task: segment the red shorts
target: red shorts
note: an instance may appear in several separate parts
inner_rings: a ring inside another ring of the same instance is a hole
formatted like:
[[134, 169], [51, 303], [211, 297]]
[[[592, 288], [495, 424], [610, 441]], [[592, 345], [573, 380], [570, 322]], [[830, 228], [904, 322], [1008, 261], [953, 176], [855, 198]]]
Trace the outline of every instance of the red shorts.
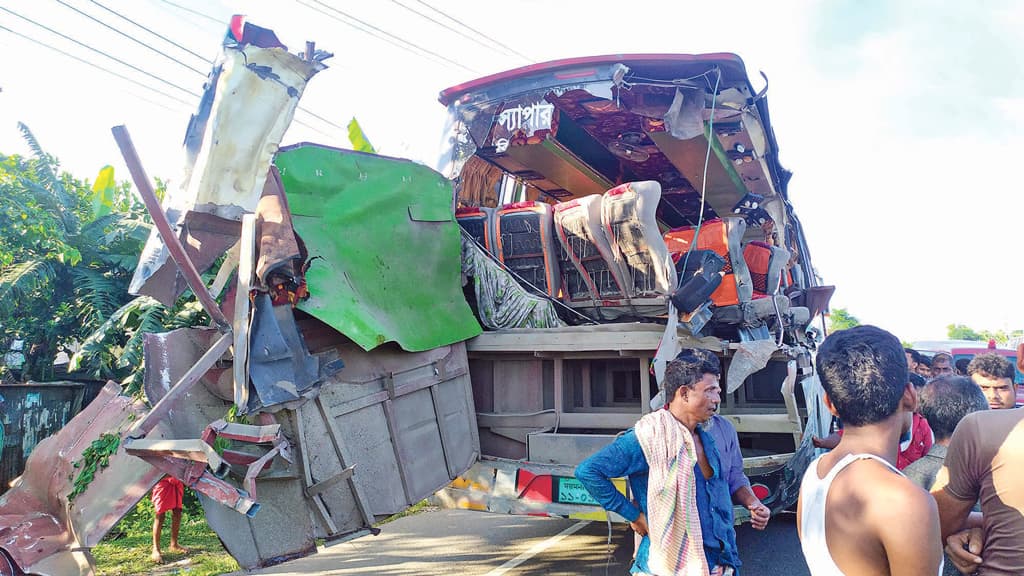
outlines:
[[184, 491], [184, 486], [182, 482], [177, 479], [170, 476], [165, 476], [161, 481], [156, 484], [151, 493], [151, 498], [154, 505], [156, 514], [162, 514], [168, 511], [182, 508], [182, 503]]

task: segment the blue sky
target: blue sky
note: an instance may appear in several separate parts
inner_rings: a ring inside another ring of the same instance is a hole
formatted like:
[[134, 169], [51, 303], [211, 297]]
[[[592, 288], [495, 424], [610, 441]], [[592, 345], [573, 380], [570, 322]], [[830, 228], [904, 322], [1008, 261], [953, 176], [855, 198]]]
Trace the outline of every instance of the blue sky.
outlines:
[[[783, 165], [794, 172], [789, 194], [805, 227], [818, 273], [838, 289], [833, 302], [866, 321], [888, 328], [906, 340], [944, 338], [946, 323], [964, 323], [981, 330], [1024, 328], [1024, 308], [1015, 301], [1024, 277], [1015, 258], [1024, 199], [1016, 171], [1024, 145], [1024, 54], [1019, 31], [1024, 29], [1024, 4], [1011, 1], [948, 2], [859, 0], [704, 3], [674, 1], [637, 4], [587, 2], [427, 0], [433, 5], [535, 61], [619, 52], [735, 52], [745, 60], [754, 86], [761, 87], [760, 69], [770, 80], [768, 96]], [[326, 71], [311, 80], [301, 106], [340, 125], [357, 115], [373, 143], [385, 153], [434, 164], [444, 113], [435, 96], [444, 87], [529, 62], [484, 39], [479, 44], [439, 27], [393, 1], [329, 0], [332, 6], [459, 64], [411, 54], [338, 22], [317, 0], [235, 1], [174, 0], [178, 4], [225, 21], [233, 13], [246, 13], [254, 23], [274, 28], [294, 51], [308, 39], [336, 54]], [[0, 151], [25, 153], [15, 122], [25, 121], [47, 148], [78, 176], [92, 178], [103, 164], [113, 164], [120, 178], [128, 178], [108, 129], [126, 123], [150, 174], [174, 180], [180, 168], [180, 142], [192, 107], [118, 80], [0, 30], [0, 44], [8, 54], [0, 69]], [[97, 25], [53, 0], [5, 0], [2, 5], [193, 91], [201, 90], [202, 77]], [[210, 59], [216, 55], [225, 27], [158, 0], [97, 0]], [[1, 24], [194, 103], [195, 99], [1, 12]], [[209, 63], [165, 45], [85, 0], [63, 0], [204, 71]], [[344, 133], [301, 113], [297, 116], [321, 131], [294, 124], [284, 143], [306, 140], [346, 146]], [[417, 0], [401, 0], [401, 4], [429, 13]]]

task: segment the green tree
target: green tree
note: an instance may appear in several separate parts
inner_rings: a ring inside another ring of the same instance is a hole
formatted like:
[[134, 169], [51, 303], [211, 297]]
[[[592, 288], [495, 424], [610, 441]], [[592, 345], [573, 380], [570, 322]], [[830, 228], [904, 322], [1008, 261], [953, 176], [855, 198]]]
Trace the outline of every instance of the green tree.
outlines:
[[947, 327], [947, 335], [949, 339], [958, 340], [982, 341], [987, 339], [982, 334], [967, 326], [962, 324], [949, 324]]
[[82, 342], [79, 350], [71, 359], [69, 370], [98, 379], [111, 379], [123, 383], [125, 395], [137, 395], [141, 393], [143, 378], [143, 336], [148, 333], [159, 333], [178, 328], [207, 324], [211, 321], [197, 300], [192, 299], [189, 291], [170, 309], [149, 296], [139, 296], [129, 301], [117, 310], [104, 322], [93, 330]]
[[18, 124], [33, 153], [31, 158], [0, 155], [0, 242], [0, 336], [4, 342], [24, 340], [26, 361], [20, 379], [46, 380], [52, 377], [54, 360], [59, 351], [79, 342], [112, 317], [123, 305], [132, 300], [126, 288], [150, 228], [144, 217], [144, 206], [131, 195], [128, 183], [116, 184], [109, 168], [103, 170], [93, 187], [61, 170], [56, 159], [45, 152], [27, 126]]
[[858, 318], [849, 313], [847, 309], [843, 308], [836, 308], [831, 311], [829, 315], [829, 321], [830, 331], [834, 332], [858, 326], [861, 324]]
[[963, 324], [951, 324], [947, 326], [947, 334], [950, 339], [981, 341], [986, 341], [993, 340], [1002, 345], [1009, 343], [1012, 340], [1020, 339], [1024, 335], [1024, 331], [1018, 329], [1008, 332], [1002, 329], [994, 331], [990, 330], [983, 330], [977, 331]]
[[[22, 380], [46, 380], [52, 377], [54, 359], [59, 350], [78, 343], [80, 347], [71, 359], [69, 371], [94, 378], [118, 380], [126, 385], [125, 393], [136, 394], [141, 390], [143, 334], [208, 323], [208, 317], [188, 292], [170, 309], [148, 296], [131, 297], [126, 290], [151, 226], [143, 204], [132, 195], [129, 183], [116, 184], [111, 167], [104, 167], [92, 187], [60, 170], [57, 160], [45, 153], [27, 126], [18, 124], [33, 153], [32, 159], [0, 155], [0, 252], [0, 344], [17, 339], [25, 342], [26, 361], [20, 375]], [[157, 179], [157, 195], [161, 197], [167, 187]], [[0, 363], [1, 377], [6, 367]]]

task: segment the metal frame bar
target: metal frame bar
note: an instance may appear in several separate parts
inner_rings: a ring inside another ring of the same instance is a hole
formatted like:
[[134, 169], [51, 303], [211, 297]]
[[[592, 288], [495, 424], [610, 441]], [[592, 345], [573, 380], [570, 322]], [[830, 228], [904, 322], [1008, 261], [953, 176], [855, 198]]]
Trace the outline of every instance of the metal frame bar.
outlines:
[[210, 445], [199, 439], [134, 439], [126, 442], [125, 449], [127, 453], [140, 457], [145, 454], [166, 457], [203, 463], [213, 470], [218, 472], [224, 465], [224, 461], [213, 449]]
[[207, 427], [213, 430], [215, 436], [233, 440], [238, 440], [250, 443], [277, 443], [281, 437], [280, 424], [260, 425], [253, 425], [238, 423], [230, 423], [221, 419], [212, 423]]
[[201, 277], [194, 265], [187, 255], [180, 241], [174, 233], [149, 180], [126, 127], [121, 125], [112, 128], [113, 137], [117, 143], [138, 191], [169, 253], [181, 272], [189, 286], [217, 327], [223, 333], [230, 333], [231, 329], [230, 323], [203, 282]]
[[208, 370], [212, 367], [229, 348], [233, 335], [229, 331], [220, 336], [213, 344], [174, 385], [152, 409], [132, 427], [127, 436], [129, 438], [141, 438], [147, 435], [162, 419], [166, 417], [173, 405], [191, 389]]
[[287, 441], [282, 438], [281, 441], [265, 454], [250, 464], [247, 469], [243, 482], [243, 486], [252, 498], [256, 500], [256, 477], [271, 460], [281, 453], [283, 445], [287, 445]]
[[558, 356], [553, 359], [553, 397], [553, 407], [558, 415], [564, 412], [565, 399], [564, 380], [564, 360]]
[[[322, 396], [317, 395], [315, 402], [326, 427], [340, 465], [343, 469], [348, 467], [342, 436], [336, 428], [335, 422], [322, 402]], [[353, 476], [347, 479], [355, 497], [356, 504], [367, 528], [373, 527], [374, 519], [367, 499]]]
[[443, 408], [438, 397], [437, 387], [440, 383], [429, 388], [430, 393], [441, 442], [442, 453], [448, 473], [449, 480], [455, 477], [453, 473], [453, 465], [451, 457], [449, 454], [449, 449], [445, 440], [446, 436], [446, 424], [443, 415]]
[[[406, 456], [399, 440], [399, 430], [395, 423], [395, 419], [393, 401], [393, 397], [389, 397], [382, 404], [385, 416], [385, 422], [387, 426], [395, 459], [406, 500], [406, 502], [410, 504], [414, 503], [411, 490], [408, 484], [408, 472], [405, 466]], [[385, 382], [393, 382], [392, 378], [388, 376]], [[390, 390], [393, 395], [393, 383]]]
[[306, 440], [305, 427], [302, 416], [295, 410], [292, 414], [295, 424], [296, 433], [298, 437], [300, 449], [299, 454], [302, 462], [302, 466], [305, 482], [304, 493], [309, 500], [313, 503], [317, 512], [323, 521], [329, 535], [338, 533], [338, 529], [336, 525], [333, 521], [322, 500], [320, 494], [311, 493], [309, 489], [314, 484], [309, 464], [308, 454], [309, 454], [308, 444]]
[[[191, 488], [226, 506], [246, 515], [250, 519], [254, 517], [259, 510], [261, 505], [251, 498], [247, 497], [230, 484], [218, 478], [205, 468], [205, 464], [143, 451], [134, 455], [140, 458], [159, 470], [165, 473], [180, 479]], [[202, 472], [191, 477], [190, 468], [195, 465], [202, 465]], [[126, 451], [131, 449], [126, 447]]]

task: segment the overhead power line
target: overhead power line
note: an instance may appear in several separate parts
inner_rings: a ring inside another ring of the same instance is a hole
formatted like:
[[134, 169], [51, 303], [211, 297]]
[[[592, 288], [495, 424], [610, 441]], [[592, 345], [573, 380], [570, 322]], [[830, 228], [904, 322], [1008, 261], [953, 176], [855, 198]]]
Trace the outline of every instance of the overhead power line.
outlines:
[[[172, 100], [177, 103], [181, 104], [185, 107], [182, 111], [186, 112], [194, 109], [196, 103], [187, 101], [149, 85], [114, 71], [41, 41], [20, 33], [4, 26], [0, 25], [0, 29], [22, 39], [55, 52], [120, 79]], [[325, 131], [296, 117], [294, 121], [323, 135], [332, 138], [337, 137]], [[145, 101], [172, 112], [176, 111], [158, 102], [137, 96], [135, 96]]]
[[[341, 23], [353, 29], [385, 42], [416, 56], [427, 57], [423, 53], [417, 52], [402, 44], [400, 44], [384, 36], [379, 35], [368, 29], [347, 20], [342, 19], [337, 15], [329, 13], [318, 7], [302, 0], [295, 0], [298, 4]], [[427, 58], [431, 60], [440, 63], [442, 61], [432, 58]]]
[[505, 44], [472, 27], [449, 15], [443, 11], [434, 7], [423, 0], [414, 0], [418, 3], [447, 19], [477, 34], [483, 38], [490, 41], [516, 55], [528, 61], [533, 62], [533, 59], [519, 52]]
[[[112, 11], [95, 0], [89, 0], [93, 3], [113, 13], [122, 19], [184, 50], [202, 59], [202, 57], [194, 52], [155, 32], [128, 17]], [[342, 131], [347, 134], [347, 128], [307, 109], [298, 105], [298, 111], [306, 114]], [[207, 74], [201, 72], [181, 61], [169, 56], [166, 56], [177, 63], [190, 69], [206, 78]], [[188, 12], [199, 15], [211, 20], [218, 21], [212, 17], [190, 9]], [[312, 127], [299, 119], [295, 119], [295, 121], [307, 127]], [[173, 6], [179, 6], [171, 2], [166, 2]], [[318, 130], [321, 134], [330, 135], [322, 131]], [[63, 0], [55, 0], [63, 4]], [[137, 43], [142, 41], [135, 40]]]
[[[178, 97], [159, 90], [147, 84], [143, 83], [114, 71], [87, 60], [81, 58], [39, 40], [30, 37], [8, 28], [0, 25], [0, 29], [25, 40], [56, 52], [74, 60], [141, 87], [145, 89], [180, 103], [191, 109], [193, 104]], [[163, 107], [160, 103], [152, 102]]]
[[196, 57], [205, 62], [209, 63], [210, 59], [205, 57], [174, 41], [127, 17], [117, 12], [95, 0], [89, 1], [106, 11], [118, 17], [178, 48]]
[[198, 11], [189, 8], [168, 0], [158, 0], [166, 4], [172, 6], [186, 12], [208, 20], [219, 25], [223, 25], [223, 22], [213, 17]]
[[[4, 26], [0, 26], [1, 29], [21, 38], [59, 53], [74, 60], [92, 67], [171, 99], [191, 109], [195, 108], [195, 102], [190, 102], [157, 89], [150, 85], [144, 83], [79, 57], [41, 41], [22, 34]], [[143, 74], [150, 77], [156, 78], [163, 83], [199, 99], [200, 95], [171, 82], [161, 79], [150, 73], [114, 57], [102, 51], [85, 46], [91, 50]], [[0, 6], [0, 9], [34, 24], [79, 45], [83, 45], [81, 42]], [[295, 122], [330, 138], [337, 137], [299, 118], [294, 118]], [[340, 126], [309, 112], [305, 112], [344, 131]]]
[[[199, 94], [127, 62], [108, 53], [88, 45], [74, 38], [0, 5], [0, 10], [8, 13], [86, 49], [118, 63], [159, 82], [196, 98], [201, 98]], [[138, 82], [120, 74], [101, 67], [57, 48], [44, 44], [43, 45], [71, 58], [84, 63], [151, 90], [155, 91], [151, 86]], [[306, 109], [297, 108], [301, 111], [347, 134], [346, 128]], [[321, 134], [333, 138], [334, 136], [298, 118], [294, 118], [294, 122], [314, 130]], [[5, 27], [3, 29], [35, 43], [41, 43]], [[176, 62], [185, 66], [205, 77], [206, 75], [177, 60], [172, 58]], [[173, 98], [177, 101], [191, 107], [195, 105], [177, 98]], [[161, 91], [155, 92], [169, 96]]]
[[192, 71], [205, 77], [207, 75], [200, 70], [159, 50], [148, 44], [124, 32], [73, 6], [62, 0], [55, 0], [60, 4], [93, 21], [139, 45], [159, 55], [185, 67]]
[[[478, 73], [477, 71], [449, 58], [395, 35], [372, 24], [327, 4], [319, 0], [309, 0], [309, 1], [321, 6], [340, 16], [348, 19], [347, 21], [343, 19], [308, 5], [301, 0], [296, 0], [301, 4], [305, 5], [333, 18], [351, 27], [369, 34], [374, 35], [366, 30], [366, 27], [380, 34], [375, 36], [382, 39], [380, 35], [414, 49], [427, 54], [471, 73]], [[348, 21], [349, 20], [354, 21], [365, 28], [361, 28]]]
[[445, 29], [455, 33], [483, 47], [503, 55], [510, 56], [515, 56], [513, 52], [499, 50], [492, 44], [486, 43], [468, 34], [411, 7], [402, 3], [398, 0], [389, 0], [393, 3], [408, 11], [421, 17]]
[[0, 5], [0, 10], [8, 13], [20, 19], [28, 22], [87, 49], [128, 67], [133, 70], [182, 92], [198, 98], [200, 95], [149, 72], [122, 60], [103, 51], [95, 48], [24, 16], [14, 12]]

